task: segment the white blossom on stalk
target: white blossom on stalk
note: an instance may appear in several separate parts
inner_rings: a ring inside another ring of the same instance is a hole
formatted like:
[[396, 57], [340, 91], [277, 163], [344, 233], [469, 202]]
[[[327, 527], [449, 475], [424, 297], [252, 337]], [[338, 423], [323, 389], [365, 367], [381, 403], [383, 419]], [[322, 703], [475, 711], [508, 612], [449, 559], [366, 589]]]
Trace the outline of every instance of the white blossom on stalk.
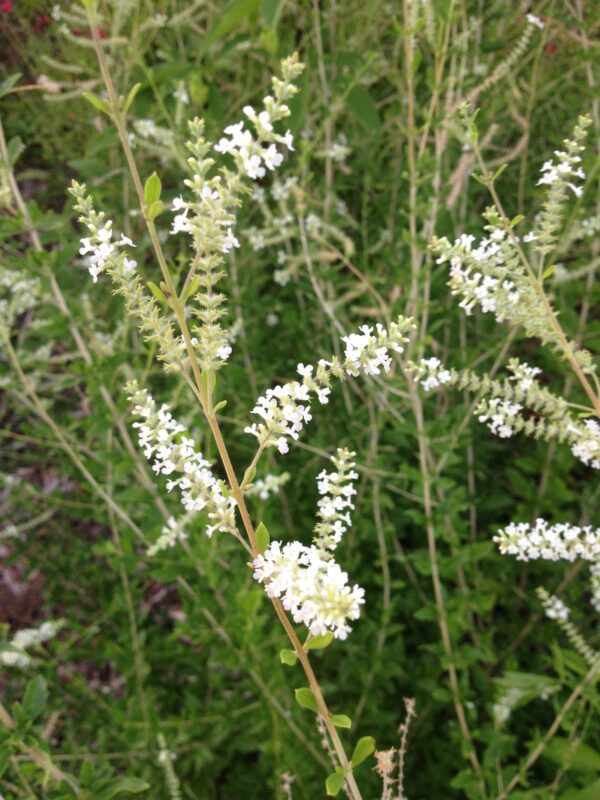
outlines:
[[511, 380], [515, 381], [520, 389], [526, 392], [533, 387], [536, 381], [536, 376], [541, 374], [541, 369], [536, 367], [530, 367], [526, 362], [520, 362], [516, 359], [511, 359], [508, 366], [512, 373]]
[[360, 328], [360, 333], [342, 337], [345, 347], [345, 358], [341, 361], [334, 357], [329, 361], [321, 359], [316, 366], [299, 364], [296, 370], [302, 378], [302, 383], [296, 380], [267, 390], [258, 400], [252, 412], [263, 420], [246, 427], [244, 431], [256, 437], [261, 447], [276, 446], [283, 455], [289, 451], [289, 439], [297, 440], [304, 425], [312, 419], [311, 406], [314, 394], [322, 405], [329, 402], [331, 377], [345, 380], [347, 376], [378, 375], [382, 371], [389, 372], [392, 363], [391, 352], [402, 353], [404, 346], [408, 340], [406, 334], [412, 327], [412, 321], [401, 317], [391, 324], [388, 331], [379, 323], [375, 329], [366, 325]]
[[25, 628], [17, 631], [7, 645], [6, 649], [0, 650], [0, 662], [6, 666], [15, 667], [19, 669], [25, 669], [33, 665], [35, 661], [27, 651], [44, 643], [55, 637], [65, 623], [61, 620], [47, 621], [36, 628]]
[[569, 426], [569, 432], [571, 433], [573, 441], [572, 450], [573, 455], [587, 465], [595, 469], [600, 469], [600, 424], [594, 419], [587, 419], [580, 425], [573, 425]]
[[336, 455], [331, 458], [336, 470], [329, 472], [322, 470], [317, 477], [318, 490], [321, 497], [318, 502], [317, 516], [320, 518], [315, 527], [315, 533], [314, 542], [324, 559], [331, 558], [331, 552], [337, 547], [343, 535], [351, 525], [350, 511], [355, 508], [351, 498], [357, 493], [352, 482], [358, 478], [352, 459], [355, 454], [344, 448], [337, 450]]
[[295, 56], [282, 61], [282, 79], [272, 78], [273, 96], [267, 95], [263, 101], [263, 110], [258, 113], [249, 104], [243, 108], [243, 112], [255, 130], [255, 136], [250, 129], [245, 128], [245, 119], [225, 128], [224, 135], [214, 147], [217, 152], [233, 156], [239, 171], [253, 180], [264, 177], [267, 169], [272, 171], [283, 162], [283, 154], [276, 149], [278, 144], [293, 151], [293, 137], [289, 130], [283, 135], [275, 132], [274, 125], [291, 114], [287, 102], [299, 91], [293, 82], [299, 75], [303, 68]]
[[570, 614], [570, 610], [561, 599], [554, 595], [550, 595], [547, 602], [544, 603], [545, 614], [548, 619], [566, 622], [568, 619]]
[[545, 25], [544, 21], [539, 17], [529, 12], [526, 16], [526, 20], [528, 24], [536, 27], [543, 31]]
[[321, 635], [330, 629], [336, 638], [344, 639], [351, 630], [348, 622], [360, 616], [360, 606], [364, 601], [364, 591], [357, 585], [351, 588], [347, 584], [348, 577], [335, 561], [332, 553], [351, 523], [350, 510], [354, 508], [352, 498], [356, 491], [352, 483], [358, 476], [354, 470], [353, 453], [341, 447], [332, 458], [335, 470], [331, 472], [324, 470], [316, 477], [320, 496], [317, 514], [319, 521], [315, 524], [313, 543], [308, 547], [297, 541], [284, 544], [279, 541], [272, 542], [264, 553], [253, 560], [254, 578], [265, 585], [265, 590], [270, 597], [281, 597], [284, 607], [291, 612], [295, 622], [306, 624], [312, 635]]
[[265, 590], [269, 597], [281, 597], [284, 608], [290, 611], [295, 622], [305, 624], [312, 635], [323, 635], [330, 629], [336, 638], [344, 640], [351, 631], [349, 622], [358, 618], [360, 614], [360, 605], [364, 603], [364, 590], [356, 585], [350, 588], [347, 575], [333, 559], [323, 559], [316, 545], [307, 546], [295, 540], [285, 544], [274, 540], [264, 552], [253, 561], [254, 572], [253, 577], [259, 582], [265, 584]]
[[501, 553], [516, 556], [517, 560], [526, 561], [539, 559], [555, 561], [560, 560], [574, 561], [579, 558], [594, 562], [600, 560], [600, 529], [593, 530], [591, 526], [577, 526], [566, 523], [559, 523], [552, 525], [539, 517], [533, 526], [529, 523], [511, 523], [499, 531], [493, 540], [498, 544]]
[[479, 413], [478, 418], [480, 422], [486, 422], [491, 432], [501, 438], [509, 438], [515, 433], [514, 422], [516, 417], [522, 409], [522, 405], [498, 398], [481, 401], [477, 409]]
[[79, 253], [86, 257], [89, 272], [95, 284], [98, 280], [98, 276], [109, 267], [115, 267], [118, 260], [126, 272], [130, 272], [134, 270], [137, 264], [134, 260], [127, 258], [126, 254], [119, 252], [119, 248], [126, 246], [135, 246], [129, 238], [122, 235], [119, 241], [112, 242], [113, 233], [111, 220], [103, 221], [102, 227], [97, 226], [94, 219], [85, 221], [91, 236], [81, 239], [81, 246]]
[[166, 488], [169, 492], [176, 488], [180, 490], [183, 507], [189, 512], [206, 510], [209, 521], [205, 533], [210, 537], [215, 531], [232, 532], [236, 530], [234, 498], [227, 495], [225, 484], [213, 475], [209, 463], [196, 448], [194, 440], [184, 435], [187, 429], [174, 419], [166, 403], [159, 408], [146, 390], [141, 389], [133, 382], [126, 387], [133, 406], [132, 413], [143, 421], [132, 423], [138, 430], [138, 439], [147, 459], [155, 459], [152, 468], [155, 473], [167, 476], [178, 475], [167, 480]]
[[183, 519], [177, 520], [172, 516], [168, 518], [161, 531], [159, 538], [148, 548], [147, 555], [151, 557], [162, 551], [173, 547], [179, 542], [188, 540], [188, 535], [182, 528], [190, 518], [191, 515], [186, 515]]
[[414, 370], [416, 374], [416, 378], [424, 389], [428, 391], [435, 389], [442, 385], [449, 383], [452, 379], [452, 375], [450, 371], [444, 367], [441, 361], [437, 357], [432, 357], [428, 359], [421, 359], [418, 363], [414, 365]]
[[290, 475], [288, 472], [284, 472], [279, 475], [268, 474], [263, 478], [256, 479], [250, 488], [246, 491], [246, 495], [251, 496], [258, 496], [262, 501], [267, 500], [270, 496], [279, 492], [280, 488], [288, 482]]

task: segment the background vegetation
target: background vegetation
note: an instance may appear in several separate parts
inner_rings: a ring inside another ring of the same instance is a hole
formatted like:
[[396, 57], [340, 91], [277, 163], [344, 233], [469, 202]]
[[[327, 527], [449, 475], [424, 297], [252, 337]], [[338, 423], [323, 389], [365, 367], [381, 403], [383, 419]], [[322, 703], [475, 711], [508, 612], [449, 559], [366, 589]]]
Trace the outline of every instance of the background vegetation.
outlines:
[[[293, 798], [321, 798], [328, 765], [312, 715], [292, 702], [299, 675], [278, 662], [284, 638], [235, 541], [191, 531], [188, 543], [150, 558], [137, 532], [151, 542], [178, 505], [149, 470], [134, 445], [123, 384], [134, 375], [173, 405], [213, 461], [215, 452], [183, 383], [163, 373], [106, 283], [93, 286], [78, 255], [79, 237], [66, 191], [72, 177], [87, 182], [101, 207], [134, 239], [145, 280], [159, 280], [115, 129], [81, 94], [102, 91], [97, 63], [82, 10], [32, 1], [0, 3], [2, 76], [21, 74], [0, 100], [0, 116], [12, 165], [4, 164], [0, 186], [0, 284], [5, 298], [21, 297], [10, 335], [23, 372], [41, 401], [39, 408], [7, 359], [2, 359], [0, 635], [7, 643], [15, 630], [60, 617], [65, 625], [26, 671], [2, 666], [0, 689], [6, 709], [18, 701], [19, 742], [5, 730], [0, 793], [8, 798], [72, 796], [45, 777], [24, 747], [51, 750], [53, 763], [90, 786], [90, 798], [139, 791], [147, 798], [167, 798], [169, 781], [158, 757], [157, 733], [164, 735], [185, 799], [283, 797], [281, 774], [293, 774]], [[404, 313], [417, 317], [416, 351], [436, 355], [450, 366], [499, 371], [511, 355], [541, 367], [548, 386], [572, 400], [582, 400], [558, 357], [482, 314], [465, 318], [448, 292], [446, 265], [437, 265], [426, 249], [431, 237], [482, 232], [481, 213], [490, 202], [487, 189], [471, 177], [473, 161], [455, 116], [461, 99], [474, 102], [485, 157], [491, 169], [507, 164], [496, 185], [509, 214], [533, 218], [539, 206], [538, 169], [570, 132], [579, 113], [591, 113], [586, 192], [571, 201], [560, 261], [575, 279], [553, 282], [551, 292], [565, 330], [596, 354], [600, 347], [596, 241], [573, 233], [577, 222], [598, 216], [598, 8], [595, 3], [511, 2], [334, 0], [234, 0], [230, 3], [171, 0], [118, 0], [101, 3], [103, 45], [119, 92], [141, 83], [128, 122], [141, 175], [159, 172], [167, 201], [183, 192], [187, 119], [203, 115], [211, 139], [266, 93], [279, 59], [297, 49], [307, 65], [289, 124], [298, 144], [280, 172], [245, 204], [236, 230], [242, 243], [226, 280], [231, 316], [238, 332], [231, 363], [219, 379], [219, 398], [229, 401], [222, 417], [239, 471], [253, 456], [253, 439], [241, 433], [257, 396], [276, 380], [289, 380], [298, 364], [334, 352], [341, 333]], [[366, 589], [367, 605], [351, 636], [315, 656], [330, 707], [353, 717], [353, 736], [372, 734], [381, 750], [396, 745], [406, 696], [417, 700], [405, 765], [405, 795], [413, 800], [498, 797], [589, 668], [552, 622], [544, 617], [534, 590], [541, 584], [563, 597], [592, 648], [598, 641], [597, 615], [591, 611], [586, 581], [578, 565], [519, 564], [498, 554], [491, 537], [507, 521], [545, 518], [599, 525], [597, 479], [561, 445], [493, 438], [471, 413], [472, 396], [452, 389], [415, 402], [401, 374], [369, 385], [351, 381], [336, 392], [286, 459], [270, 457], [269, 472], [292, 476], [275, 498], [251, 501], [274, 538], [308, 538], [316, 504], [315, 477], [337, 445], [356, 450], [360, 474], [353, 529], [344, 542], [343, 567]], [[586, 688], [511, 798], [515, 800], [592, 800], [600, 795], [599, 697]], [[365, 797], [380, 797], [380, 782], [367, 761], [357, 776]], [[176, 275], [185, 270], [183, 244], [176, 238], [165, 244]], [[43, 676], [49, 696], [37, 712], [33, 676]], [[27, 208], [16, 205], [8, 178], [12, 168]], [[543, 32], [525, 23], [530, 10], [546, 18]]]

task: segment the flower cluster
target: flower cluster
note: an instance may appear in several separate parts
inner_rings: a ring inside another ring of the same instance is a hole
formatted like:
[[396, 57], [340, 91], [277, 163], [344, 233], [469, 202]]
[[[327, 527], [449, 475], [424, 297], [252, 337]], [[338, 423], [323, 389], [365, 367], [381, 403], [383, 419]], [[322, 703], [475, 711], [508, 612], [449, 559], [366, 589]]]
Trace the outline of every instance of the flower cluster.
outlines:
[[573, 439], [572, 450], [573, 455], [587, 465], [595, 469], [600, 469], [600, 425], [596, 419], [587, 419], [581, 424], [575, 424], [568, 426]]
[[336, 470], [329, 472], [323, 470], [317, 477], [317, 484], [319, 493], [321, 497], [318, 502], [317, 515], [319, 519], [314, 529], [315, 533], [314, 541], [323, 559], [331, 558], [331, 552], [337, 547], [343, 535], [351, 525], [350, 510], [354, 509], [352, 498], [356, 493], [353, 483], [358, 477], [352, 459], [355, 454], [344, 448], [337, 450], [336, 455], [331, 458]]
[[91, 236], [81, 239], [81, 246], [79, 253], [86, 257], [88, 269], [94, 283], [98, 281], [98, 276], [109, 267], [114, 268], [118, 265], [126, 275], [131, 273], [137, 265], [136, 260], [128, 259], [126, 254], [119, 249], [125, 246], [136, 247], [130, 239], [122, 234], [119, 241], [112, 242], [113, 233], [111, 220], [105, 220], [99, 228], [95, 220], [89, 219], [85, 221]]
[[596, 652], [587, 642], [576, 626], [570, 620], [570, 610], [558, 597], [550, 594], [547, 590], [542, 587], [538, 587], [537, 592], [545, 611], [546, 616], [555, 621], [560, 629], [566, 636], [573, 649], [591, 666], [598, 664], [600, 665], [600, 653]]
[[440, 360], [434, 356], [428, 359], [422, 359], [416, 364], [410, 364], [411, 370], [414, 374], [415, 378], [426, 391], [436, 389], [443, 385], [452, 382], [452, 375], [450, 371], [445, 368]]
[[293, 82], [302, 73], [303, 67], [295, 55], [282, 61], [282, 79], [272, 78], [273, 96], [266, 96], [263, 101], [264, 109], [258, 113], [250, 105], [243, 107], [243, 112], [256, 131], [256, 139], [250, 129], [245, 128], [245, 120], [229, 126], [223, 131], [228, 135], [222, 138], [215, 147], [216, 152], [232, 155], [240, 172], [254, 180], [264, 177], [267, 169], [272, 171], [282, 163], [284, 157], [277, 149], [277, 144], [283, 145], [289, 150], [293, 150], [293, 137], [289, 130], [283, 135], [275, 133], [274, 124], [290, 115], [290, 110], [286, 103], [299, 91]]
[[196, 449], [194, 440], [184, 435], [187, 429], [175, 420], [166, 404], [159, 408], [146, 390], [141, 389], [133, 382], [126, 387], [133, 406], [132, 413], [143, 421], [133, 423], [138, 430], [139, 445], [144, 449], [145, 458], [154, 459], [152, 468], [157, 474], [178, 476], [167, 481], [166, 487], [169, 492], [176, 488], [180, 490], [182, 503], [187, 512], [206, 510], [210, 522], [205, 529], [209, 538], [215, 531], [232, 532], [236, 530], [234, 498], [228, 495], [225, 484], [214, 477], [208, 461]]
[[148, 548], [147, 555], [151, 557], [162, 551], [173, 547], [179, 542], [188, 540], [188, 536], [183, 529], [183, 527], [192, 515], [188, 514], [181, 520], [177, 520], [172, 516], [167, 519], [166, 523], [163, 527], [160, 535], [153, 545]]
[[537, 375], [541, 374], [541, 369], [537, 367], [530, 367], [526, 362], [520, 362], [516, 359], [511, 359], [508, 364], [508, 368], [513, 373], [510, 379], [515, 382], [520, 390], [527, 393], [534, 385]]
[[0, 289], [4, 290], [0, 299], [0, 321], [10, 327], [17, 317], [37, 305], [41, 294], [41, 282], [39, 278], [27, 276], [24, 272], [0, 267]]
[[558, 523], [550, 526], [544, 519], [538, 518], [533, 526], [528, 523], [512, 523], [500, 530], [494, 538], [502, 554], [516, 555], [517, 560], [526, 561], [538, 559], [557, 561], [562, 559], [572, 562], [578, 558], [591, 561], [600, 561], [600, 529], [593, 530], [590, 526], [575, 526], [568, 523]]
[[537, 184], [549, 186], [534, 228], [535, 238], [534, 247], [542, 256], [551, 253], [557, 241], [557, 236], [564, 214], [564, 207], [570, 189], [578, 198], [584, 190], [575, 182], [586, 178], [581, 166], [581, 153], [584, 149], [583, 142], [586, 136], [587, 129], [591, 123], [591, 117], [581, 116], [574, 130], [573, 138], [564, 140], [564, 150], [555, 151], [556, 160], [549, 160], [544, 163], [541, 170], [542, 176]]
[[251, 496], [256, 496], [261, 500], [266, 500], [272, 495], [278, 493], [280, 488], [288, 482], [290, 475], [287, 471], [277, 475], [267, 474], [264, 478], [260, 478], [254, 481], [251, 487], [246, 490], [246, 495]]
[[522, 409], [522, 405], [498, 398], [492, 398], [481, 401], [477, 407], [478, 415], [478, 420], [487, 424], [491, 432], [501, 438], [510, 438], [515, 432], [514, 422], [517, 416]]
[[400, 317], [397, 322], [391, 324], [388, 331], [378, 323], [375, 329], [365, 325], [360, 328], [360, 333], [342, 337], [345, 347], [345, 358], [341, 361], [334, 357], [329, 361], [322, 359], [318, 362], [316, 369], [311, 365], [298, 364], [298, 370], [303, 382], [295, 381], [269, 389], [259, 398], [252, 412], [263, 420], [246, 427], [244, 431], [256, 437], [261, 448], [276, 446], [282, 454], [289, 451], [288, 439], [297, 440], [304, 425], [312, 419], [311, 410], [312, 395], [316, 395], [321, 404], [327, 404], [332, 377], [344, 380], [347, 376], [378, 375], [383, 370], [388, 373], [392, 363], [391, 352], [402, 353], [407, 340], [406, 334], [412, 327], [412, 321]]
[[360, 605], [364, 603], [364, 590], [356, 585], [350, 588], [347, 575], [333, 559], [323, 559], [317, 547], [313, 545], [308, 547], [297, 541], [284, 544], [274, 540], [264, 553], [256, 558], [253, 563], [254, 570], [253, 577], [259, 582], [265, 584], [265, 589], [269, 597], [281, 597], [284, 608], [292, 613], [294, 621], [306, 625], [312, 635], [323, 635], [330, 629], [336, 638], [345, 639], [351, 630], [348, 621], [357, 619], [360, 614]]
[[282, 161], [284, 156], [277, 150], [277, 144], [283, 144], [292, 149], [292, 137], [288, 131], [284, 136], [275, 132], [273, 125], [290, 114], [285, 102], [298, 91], [292, 82], [304, 68], [294, 56], [282, 62], [282, 79], [273, 78], [273, 95], [264, 98], [264, 110], [257, 114], [249, 105], [243, 110], [256, 129], [256, 140], [242, 122], [230, 126], [225, 130], [232, 138], [223, 137], [214, 148], [218, 153], [233, 155], [236, 169], [232, 170], [224, 167], [214, 174], [215, 161], [211, 154], [214, 145], [205, 138], [203, 120], [195, 119], [189, 123], [191, 139], [186, 143], [191, 155], [188, 160], [191, 176], [184, 184], [193, 193], [191, 198], [178, 197], [173, 201], [174, 218], [171, 233], [185, 232], [191, 236], [194, 250], [187, 281], [189, 297], [194, 296], [197, 304], [191, 311], [200, 323], [192, 329], [196, 337], [195, 347], [201, 369], [213, 372], [220, 369], [231, 353], [231, 335], [222, 326], [224, 295], [215, 289], [224, 276], [224, 256], [241, 245], [234, 231], [237, 209], [241, 204], [241, 195], [249, 190], [242, 179], [263, 177], [266, 169], [274, 170]]
[[139, 328], [147, 340], [151, 341], [157, 345], [160, 360], [164, 362], [167, 369], [177, 369], [185, 364], [185, 345], [182, 339], [175, 336], [172, 323], [164, 314], [153, 296], [147, 292], [144, 285], [136, 271], [136, 262], [128, 257], [123, 248], [133, 245], [130, 239], [122, 235], [113, 241], [113, 226], [104, 213], [95, 211], [92, 197], [87, 194], [86, 185], [73, 182], [69, 192], [75, 199], [75, 210], [80, 213], [79, 220], [90, 231], [90, 236], [83, 238], [81, 251], [83, 255], [91, 254], [88, 260], [90, 272], [94, 281], [104, 270], [110, 275], [115, 286], [115, 291], [124, 297], [127, 310], [137, 318]]
[[7, 666], [11, 666], [22, 669], [26, 669], [34, 663], [34, 660], [27, 651], [42, 644], [55, 637], [64, 624], [62, 620], [56, 621], [47, 621], [37, 628], [25, 628], [18, 631], [16, 633], [8, 644], [6, 649], [0, 650], [0, 662]]
[[[489, 211], [488, 216], [493, 220], [486, 228], [490, 233], [489, 237], [484, 237], [474, 248], [475, 236], [463, 234], [452, 244], [445, 238], [433, 241], [432, 245], [434, 252], [438, 253], [437, 264], [450, 263], [449, 284], [453, 294], [462, 296], [459, 306], [470, 316], [474, 307], [479, 306], [484, 313], [493, 313], [498, 321], [513, 320], [524, 302], [523, 291], [526, 279], [515, 258], [514, 248], [505, 231]], [[539, 303], [534, 293], [527, 291], [527, 298]]]
[[554, 595], [550, 595], [544, 604], [545, 614], [547, 618], [554, 620], [566, 622], [568, 619], [570, 614], [570, 610], [561, 599]]
[[344, 639], [351, 630], [348, 621], [356, 619], [360, 616], [360, 605], [364, 603], [364, 590], [356, 585], [351, 588], [347, 585], [348, 577], [335, 561], [332, 553], [351, 523], [349, 510], [354, 508], [352, 498], [356, 492], [351, 482], [359, 477], [354, 470], [353, 453], [340, 447], [332, 458], [335, 470], [331, 472], [324, 470], [316, 477], [320, 496], [317, 513], [319, 520], [315, 525], [313, 543], [308, 547], [297, 541], [284, 544], [278, 541], [272, 542], [264, 553], [254, 560], [254, 578], [265, 585], [265, 590], [270, 597], [282, 597], [283, 606], [291, 612], [295, 622], [306, 624], [312, 635], [319, 635], [331, 630], [336, 638]]
[[390, 352], [402, 353], [406, 340], [397, 324], [393, 323], [388, 332], [381, 324], [377, 322], [375, 332], [371, 326], [364, 325], [359, 328], [360, 332], [341, 337], [345, 345], [345, 360], [342, 367], [348, 375], [356, 377], [361, 374], [368, 375], [379, 375], [382, 369], [386, 372], [390, 371], [392, 360]]

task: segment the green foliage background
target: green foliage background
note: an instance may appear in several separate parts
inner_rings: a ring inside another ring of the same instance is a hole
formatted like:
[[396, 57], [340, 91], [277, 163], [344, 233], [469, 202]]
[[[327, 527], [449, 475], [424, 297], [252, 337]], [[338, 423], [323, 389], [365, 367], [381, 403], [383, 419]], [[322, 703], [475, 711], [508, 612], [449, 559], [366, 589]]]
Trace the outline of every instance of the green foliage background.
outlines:
[[[281, 174], [299, 176], [290, 219], [268, 198], [276, 241], [256, 252], [242, 231], [265, 226], [264, 210], [253, 200], [241, 211], [234, 280], [226, 281], [232, 320], [244, 319], [229, 367], [220, 376], [217, 399], [228, 399], [223, 423], [239, 475], [253, 456], [253, 440], [241, 432], [257, 396], [276, 381], [291, 379], [297, 364], [331, 354], [338, 332], [383, 319], [374, 289], [391, 317], [405, 311], [411, 279], [411, 245], [422, 254], [417, 313], [421, 345], [450, 365], [486, 371], [514, 354], [542, 368], [549, 387], [582, 402], [558, 357], [482, 314], [465, 319], [448, 293], [446, 271], [426, 254], [429, 236], [481, 232], [480, 214], [490, 201], [485, 188], [457, 168], [465, 154], [451, 106], [481, 85], [520, 39], [529, 7], [518, 3], [435, 0], [415, 5], [413, 71], [406, 74], [407, 2], [258, 0], [206, 3], [133, 1], [101, 4], [113, 77], [121, 93], [140, 82], [131, 117], [152, 120], [170, 135], [150, 147], [138, 138], [135, 153], [142, 176], [158, 171], [168, 201], [184, 191], [186, 119], [201, 114], [214, 140], [248, 102], [259, 103], [280, 58], [297, 49], [307, 66], [290, 123], [298, 145]], [[42, 716], [19, 723], [24, 740], [50, 749], [60, 765], [90, 784], [90, 797], [113, 796], [101, 784], [104, 774], [138, 779], [129, 788], [155, 799], [167, 797], [164, 773], [157, 759], [156, 733], [165, 735], [185, 798], [278, 798], [281, 772], [294, 774], [293, 798], [322, 798], [328, 765], [311, 713], [293, 704], [293, 689], [304, 682], [299, 670], [278, 662], [285, 639], [236, 542], [190, 530], [189, 553], [178, 547], [149, 560], [143, 546], [94, 493], [29, 403], [13, 372], [2, 362], [2, 573], [15, 575], [34, 599], [27, 611], [5, 587], [0, 613], [5, 631], [60, 616], [67, 622], [32, 674], [7, 671], [0, 676], [4, 705], [22, 700], [27, 680], [37, 673], [47, 681], [48, 701]], [[217, 458], [192, 399], [178, 380], [164, 375], [103, 280], [93, 287], [78, 259], [79, 236], [65, 192], [71, 178], [87, 181], [100, 207], [137, 242], [137, 259], [148, 281], [158, 276], [114, 128], [79, 95], [99, 73], [87, 31], [53, 18], [34, 1], [0, 13], [6, 74], [23, 73], [15, 89], [0, 100], [5, 137], [20, 154], [14, 169], [44, 250], [33, 250], [21, 215], [8, 207], [0, 218], [0, 266], [40, 277], [44, 290], [34, 310], [21, 316], [11, 335], [25, 370], [53, 419], [95, 479], [152, 541], [164, 523], [157, 497], [176, 515], [177, 499], [166, 494], [162, 479], [148, 492], [101, 393], [106, 386], [131, 434], [123, 385], [134, 374], [175, 407], [209, 458]], [[599, 524], [597, 479], [561, 445], [493, 438], [468, 412], [473, 397], [450, 391], [424, 400], [439, 569], [460, 692], [490, 798], [496, 797], [588, 668], [540, 610], [534, 588], [559, 589], [592, 647], [599, 641], [585, 576], [578, 566], [544, 563], [523, 565], [499, 556], [490, 540], [502, 523], [536, 518]], [[367, 605], [350, 638], [314, 656], [330, 708], [353, 718], [346, 742], [371, 734], [380, 749], [397, 746], [404, 696], [417, 699], [405, 769], [405, 793], [412, 800], [481, 797], [456, 717], [433, 594], [415, 420], [400, 373], [388, 381], [339, 387], [288, 457], [270, 457], [269, 471], [292, 474], [280, 497], [253, 503], [254, 518], [266, 520], [272, 538], [309, 540], [316, 504], [315, 477], [337, 445], [356, 450], [361, 475], [353, 527], [339, 558], [353, 580], [366, 588]], [[509, 214], [533, 218], [539, 206], [538, 170], [583, 113], [598, 109], [597, 33], [600, 9], [593, 4], [545, 2], [532, 9], [548, 21], [507, 75], [477, 97], [479, 127], [490, 165], [509, 164], [497, 184]], [[589, 689], [575, 706], [512, 800], [592, 800], [600, 795], [600, 741], [597, 694]], [[562, 324], [573, 337], [587, 316], [583, 345], [599, 350], [598, 290], [592, 272], [577, 281], [551, 286]], [[9, 761], [0, 782], [5, 797], [48, 797], [67, 797], [25, 761], [20, 771]], [[594, 127], [584, 166], [590, 177], [583, 199], [569, 205], [569, 222], [598, 215], [597, 134]], [[426, 134], [417, 167], [416, 238], [410, 235], [409, 93], [412, 81], [418, 142]], [[48, 279], [52, 272], [93, 355], [89, 366], [77, 355], [67, 317], [57, 309]], [[570, 271], [589, 264], [597, 253], [593, 240], [571, 242], [560, 258]], [[508, 722], [496, 724], [492, 708], [506, 687], [527, 688]], [[298, 260], [296, 273], [285, 287], [273, 281], [279, 248]], [[326, 223], [304, 252], [297, 218], [313, 213]], [[380, 796], [379, 780], [367, 761], [356, 773], [366, 799]], [[178, 237], [166, 245], [175, 275], [185, 274], [184, 243]], [[343, 134], [350, 154], [341, 162], [327, 160], [324, 151]], [[58, 94], [32, 86], [42, 73], [62, 85]], [[191, 100], [185, 107], [174, 96], [182, 81]], [[6, 531], [42, 517], [18, 537]], [[315, 280], [329, 303], [324, 309], [314, 291]], [[166, 14], [164, 25], [150, 24], [157, 14]], [[458, 181], [457, 202], [446, 205]]]

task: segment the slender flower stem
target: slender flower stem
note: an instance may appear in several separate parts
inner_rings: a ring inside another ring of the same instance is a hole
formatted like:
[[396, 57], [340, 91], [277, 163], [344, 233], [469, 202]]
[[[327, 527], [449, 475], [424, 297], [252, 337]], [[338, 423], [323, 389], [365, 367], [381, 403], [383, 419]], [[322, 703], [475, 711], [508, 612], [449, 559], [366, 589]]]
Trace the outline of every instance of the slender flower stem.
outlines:
[[[156, 229], [153, 221], [144, 213], [145, 220], [169, 296], [169, 302], [175, 314], [182, 333], [199, 395], [206, 418], [214, 438], [254, 556], [260, 554], [253, 525], [216, 417], [212, 411], [207, 387], [211, 381], [204, 382], [191, 339], [182, 304], [174, 286]], [[323, 716], [328, 732], [345, 773], [346, 783], [351, 800], [362, 800], [362, 796], [353, 776], [350, 763], [336, 729], [331, 720], [331, 714], [325, 702], [322, 691], [306, 653], [280, 601], [272, 597], [275, 611], [295, 650], [316, 700], [319, 712]], [[142, 210], [146, 209], [144, 190], [130, 145], [125, 125], [125, 121], [100, 40], [98, 29], [98, 21], [95, 9], [87, 7], [93, 40], [102, 75], [107, 90], [112, 117], [116, 126]]]

